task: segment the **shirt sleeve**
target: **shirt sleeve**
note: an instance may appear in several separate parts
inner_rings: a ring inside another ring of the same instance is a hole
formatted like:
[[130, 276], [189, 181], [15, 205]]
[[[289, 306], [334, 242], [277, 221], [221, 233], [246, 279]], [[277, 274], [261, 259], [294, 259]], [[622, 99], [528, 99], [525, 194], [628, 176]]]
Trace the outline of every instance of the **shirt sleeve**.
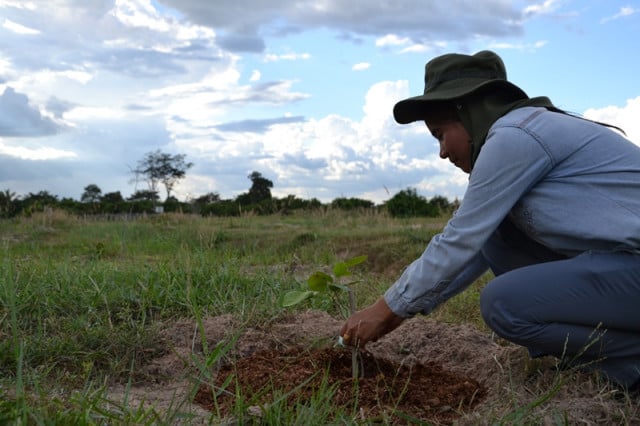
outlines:
[[406, 318], [419, 313], [428, 314], [440, 304], [466, 288], [489, 268], [481, 253], [481, 248], [518, 200], [550, 171], [552, 164], [550, 156], [535, 136], [518, 127], [499, 127], [493, 126], [471, 174], [468, 186], [459, 209], [440, 234], [433, 237], [420, 257], [411, 263], [396, 282], [386, 292], [384, 297], [389, 307], [395, 314]]

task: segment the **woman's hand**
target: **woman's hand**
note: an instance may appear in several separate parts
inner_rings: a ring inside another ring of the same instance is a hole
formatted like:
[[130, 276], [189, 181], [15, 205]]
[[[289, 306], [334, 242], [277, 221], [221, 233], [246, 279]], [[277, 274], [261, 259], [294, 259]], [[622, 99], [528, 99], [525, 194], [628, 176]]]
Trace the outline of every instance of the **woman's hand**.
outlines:
[[383, 298], [381, 298], [372, 305], [352, 315], [341, 328], [340, 335], [344, 344], [352, 346], [363, 347], [370, 341], [374, 341], [398, 327], [403, 322], [404, 318], [398, 316], [391, 311]]

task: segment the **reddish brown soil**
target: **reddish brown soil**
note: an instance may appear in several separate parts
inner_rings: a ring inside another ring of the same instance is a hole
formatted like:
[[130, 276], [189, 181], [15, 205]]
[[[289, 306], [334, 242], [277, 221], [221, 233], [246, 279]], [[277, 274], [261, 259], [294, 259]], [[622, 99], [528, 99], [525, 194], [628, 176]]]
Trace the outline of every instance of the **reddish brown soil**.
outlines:
[[[485, 390], [475, 379], [451, 372], [434, 363], [403, 365], [384, 359], [377, 359], [371, 352], [362, 351], [362, 362], [364, 374], [354, 387], [351, 370], [352, 356], [349, 349], [329, 348], [307, 350], [299, 348], [294, 348], [284, 351], [271, 350], [259, 352], [222, 367], [218, 374], [213, 388], [217, 390], [224, 388], [233, 390], [240, 387], [244, 399], [257, 399], [254, 403], [262, 407], [274, 399], [274, 392], [291, 393], [287, 401], [292, 404], [308, 401], [325, 384], [336, 388], [331, 402], [349, 412], [358, 413], [358, 417], [368, 419], [383, 418], [397, 420], [407, 417], [430, 422], [447, 423], [458, 417], [461, 409], [469, 409], [479, 402], [485, 394]], [[235, 403], [234, 395], [218, 391], [219, 397], [214, 401], [215, 392], [209, 385], [202, 385], [195, 397], [196, 402], [210, 409], [220, 409], [224, 416], [232, 414]]]
[[[413, 366], [402, 410], [408, 415], [429, 417], [428, 407], [443, 407], [428, 424], [452, 423], [458, 426], [488, 426], [498, 424], [521, 424], [640, 425], [640, 399], [627, 400], [618, 398], [620, 392], [605, 386], [595, 375], [556, 371], [554, 358], [548, 357], [530, 360], [525, 349], [503, 341], [471, 326], [445, 324], [429, 318], [418, 317], [406, 321], [396, 330], [365, 348], [387, 369], [384, 382], [371, 375], [363, 380], [368, 386], [389, 389], [397, 369], [402, 377], [394, 383], [406, 380], [407, 368]], [[114, 383], [108, 390], [108, 400], [131, 407], [143, 407], [157, 413], [159, 419], [171, 418], [166, 424], [208, 425], [213, 424], [238, 424], [233, 415], [223, 416], [193, 400], [193, 395], [208, 377], [222, 375], [206, 366], [209, 354], [221, 345], [228, 348], [221, 359], [227, 371], [233, 366], [240, 370], [257, 370], [259, 357], [271, 366], [271, 377], [279, 377], [274, 373], [307, 369], [307, 377], [332, 365], [338, 386], [343, 380], [349, 384], [350, 370], [350, 350], [330, 351], [321, 348], [331, 348], [343, 322], [323, 312], [310, 311], [270, 320], [258, 325], [248, 326], [231, 315], [202, 318], [201, 325], [193, 319], [175, 319], [162, 326], [157, 345], [166, 349], [148, 361], [139, 369], [134, 382]], [[449, 385], [466, 381], [475, 386], [479, 383], [482, 388], [470, 400], [465, 388], [452, 387], [463, 402], [462, 406], [443, 397], [442, 393]], [[351, 389], [335, 395], [346, 399], [347, 424], [364, 424], [361, 413], [354, 408]], [[408, 424], [407, 419], [396, 420], [386, 411], [380, 424]], [[418, 369], [425, 369], [432, 381], [422, 384], [418, 380]], [[246, 421], [248, 413], [260, 415], [260, 409], [255, 405], [243, 413]], [[420, 400], [418, 405], [409, 408], [409, 398]], [[371, 405], [381, 412], [387, 402]], [[208, 390], [197, 398], [206, 403]], [[301, 354], [300, 347], [306, 348], [299, 360], [295, 357]], [[367, 417], [375, 419], [374, 410]], [[284, 360], [291, 364], [284, 369]], [[230, 408], [230, 399], [223, 402]], [[178, 414], [184, 421], [176, 422]], [[340, 354], [345, 364], [340, 366]], [[382, 393], [381, 401], [388, 401]], [[262, 424], [258, 417], [255, 424]]]

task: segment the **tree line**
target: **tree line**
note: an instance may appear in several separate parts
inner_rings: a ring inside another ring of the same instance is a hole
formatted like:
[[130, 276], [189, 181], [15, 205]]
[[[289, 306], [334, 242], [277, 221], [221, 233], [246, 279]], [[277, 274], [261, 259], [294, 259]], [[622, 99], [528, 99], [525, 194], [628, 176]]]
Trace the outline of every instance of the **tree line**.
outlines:
[[[263, 215], [279, 213], [286, 214], [298, 210], [338, 209], [347, 211], [360, 210], [385, 210], [394, 217], [426, 216], [433, 217], [451, 213], [458, 202], [450, 203], [446, 197], [438, 196], [428, 199], [418, 194], [414, 188], [403, 189], [381, 205], [376, 205], [371, 201], [358, 198], [337, 198], [325, 205], [315, 198], [307, 200], [291, 195], [282, 198], [272, 197], [273, 182], [254, 170], [248, 177], [252, 184], [247, 192], [243, 193], [232, 199], [222, 199], [216, 191], [182, 202], [171, 194], [176, 183], [186, 176], [186, 172], [194, 163], [186, 162], [184, 154], [170, 155], [157, 150], [146, 154], [132, 171], [134, 183], [144, 179], [148, 185], [148, 189], [135, 191], [131, 196], [124, 198], [120, 191], [103, 193], [97, 184], [86, 185], [79, 201], [68, 197], [60, 199], [46, 190], [20, 197], [8, 189], [0, 193], [0, 218], [10, 218], [22, 215], [27, 216], [46, 209], [60, 209], [73, 214], [85, 215], [114, 214], [152, 214], [160, 212], [176, 212], [198, 214], [205, 216], [236, 216], [246, 213]], [[160, 185], [164, 186], [166, 197], [165, 202], [160, 202], [159, 191]]]
[[392, 217], [435, 217], [445, 214], [449, 214], [456, 208], [456, 202], [451, 203], [446, 197], [438, 196], [428, 199], [418, 194], [413, 187], [402, 190], [379, 206], [367, 199], [340, 197], [328, 203], [322, 203], [317, 198], [304, 199], [291, 195], [281, 198], [271, 196], [270, 191], [259, 193], [250, 191], [239, 195], [233, 199], [221, 199], [217, 193], [209, 193], [182, 203], [172, 196], [163, 202], [159, 201], [157, 193], [146, 191], [137, 191], [126, 199], [118, 192], [103, 193], [96, 184], [87, 185], [80, 201], [69, 198], [60, 198], [45, 191], [30, 193], [23, 197], [18, 197], [8, 189], [0, 193], [0, 218], [10, 218], [20, 216], [26, 216], [49, 209], [56, 209], [79, 215], [130, 214], [153, 214], [160, 211], [199, 214], [203, 216], [237, 216], [247, 213], [263, 215], [274, 214], [287, 214], [297, 210], [320, 210], [337, 209], [345, 211], [387, 211]]

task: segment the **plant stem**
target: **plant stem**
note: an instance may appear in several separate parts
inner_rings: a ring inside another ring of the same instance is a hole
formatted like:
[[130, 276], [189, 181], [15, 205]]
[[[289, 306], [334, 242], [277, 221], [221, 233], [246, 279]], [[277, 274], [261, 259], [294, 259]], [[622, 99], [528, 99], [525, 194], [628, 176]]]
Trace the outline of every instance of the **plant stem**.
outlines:
[[[352, 348], [352, 376], [353, 380], [359, 379], [360, 375], [364, 371], [360, 371], [358, 360], [359, 360], [359, 350], [357, 345]], [[348, 292], [349, 300], [349, 307], [351, 315], [355, 314], [356, 310], [356, 304], [354, 291], [350, 288]]]

